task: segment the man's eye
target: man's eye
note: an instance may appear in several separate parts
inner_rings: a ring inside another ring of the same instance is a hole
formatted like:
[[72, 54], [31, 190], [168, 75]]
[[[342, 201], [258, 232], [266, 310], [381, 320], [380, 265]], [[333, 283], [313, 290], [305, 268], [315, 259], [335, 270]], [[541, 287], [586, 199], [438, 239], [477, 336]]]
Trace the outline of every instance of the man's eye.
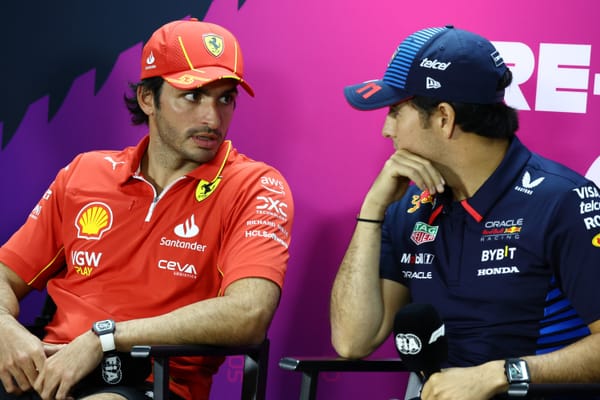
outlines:
[[235, 96], [231, 94], [227, 94], [220, 97], [219, 100], [222, 104], [228, 105], [234, 103], [235, 103]]
[[198, 101], [200, 97], [200, 94], [196, 92], [189, 92], [184, 95], [184, 98], [189, 101], [194, 102]]

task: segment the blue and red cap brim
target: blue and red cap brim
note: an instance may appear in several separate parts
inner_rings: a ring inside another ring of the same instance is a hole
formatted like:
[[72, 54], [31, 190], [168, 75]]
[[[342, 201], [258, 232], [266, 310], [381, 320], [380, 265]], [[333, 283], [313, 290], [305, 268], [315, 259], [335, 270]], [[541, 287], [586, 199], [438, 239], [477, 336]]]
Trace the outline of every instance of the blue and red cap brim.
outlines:
[[348, 86], [344, 88], [344, 95], [351, 106], [359, 110], [373, 110], [394, 105], [410, 99], [414, 95], [403, 90], [388, 84], [382, 80], [372, 80], [358, 84]]

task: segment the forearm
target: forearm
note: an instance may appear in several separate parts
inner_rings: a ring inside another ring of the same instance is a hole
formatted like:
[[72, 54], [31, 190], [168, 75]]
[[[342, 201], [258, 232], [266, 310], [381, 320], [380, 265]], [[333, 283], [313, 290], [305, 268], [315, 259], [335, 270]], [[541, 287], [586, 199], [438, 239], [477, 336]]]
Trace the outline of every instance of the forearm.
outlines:
[[132, 345], [147, 344], [190, 344], [197, 343], [219, 345], [236, 345], [260, 343], [265, 336], [279, 300], [279, 287], [270, 281], [256, 278], [254, 279], [244, 279], [233, 283], [224, 296], [204, 300], [178, 309], [156, 317], [117, 322], [115, 336], [118, 351], [129, 351]]
[[[15, 319], [19, 314], [19, 299], [17, 295], [15, 286], [20, 279], [17, 275], [4, 264], [0, 262], [0, 314], [7, 314], [13, 316]], [[21, 285], [25, 285], [23, 281]]]
[[384, 316], [384, 307], [379, 267], [381, 232], [381, 226], [377, 224], [359, 222], [357, 226], [348, 249], [341, 264], [333, 285], [331, 296], [331, 318], [332, 340], [333, 346], [340, 355], [351, 358], [362, 357], [372, 352], [380, 343], [380, 332]]
[[528, 363], [533, 383], [581, 383], [598, 382], [600, 379], [600, 332], [596, 332], [582, 339], [575, 343], [560, 350], [542, 355], [525, 357]]
[[[600, 333], [595, 333], [571, 345], [556, 351], [542, 355], [522, 356], [527, 362], [532, 384], [538, 384], [591, 383], [600, 381]], [[454, 398], [475, 398], [466, 394], [475, 393], [483, 394], [485, 398], [490, 398], [494, 395], [508, 392], [508, 383], [504, 370], [504, 360], [494, 360], [475, 367], [461, 368], [452, 368], [445, 370], [440, 374], [435, 374], [427, 381], [422, 394], [422, 399], [429, 399], [431, 394], [435, 392], [443, 392]]]

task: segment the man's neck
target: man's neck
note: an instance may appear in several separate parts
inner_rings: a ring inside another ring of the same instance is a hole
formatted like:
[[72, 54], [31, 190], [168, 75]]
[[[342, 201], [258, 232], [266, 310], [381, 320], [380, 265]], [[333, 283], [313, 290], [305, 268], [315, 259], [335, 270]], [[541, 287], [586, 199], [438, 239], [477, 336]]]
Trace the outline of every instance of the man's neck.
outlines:
[[454, 154], [454, 162], [448, 167], [440, 167], [448, 185], [452, 188], [455, 200], [459, 201], [472, 197], [494, 172], [503, 160], [510, 143], [506, 140], [492, 139], [474, 135], [468, 140], [470, 144], [460, 147], [461, 151]]

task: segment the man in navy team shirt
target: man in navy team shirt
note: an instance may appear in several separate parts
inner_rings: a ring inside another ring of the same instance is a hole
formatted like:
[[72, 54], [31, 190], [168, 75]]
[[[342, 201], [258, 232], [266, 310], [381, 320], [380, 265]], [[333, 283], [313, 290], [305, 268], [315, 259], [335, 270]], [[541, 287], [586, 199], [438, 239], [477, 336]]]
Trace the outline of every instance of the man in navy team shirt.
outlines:
[[[359, 111], [389, 107], [382, 135], [392, 140], [395, 149], [363, 200], [353, 237], [335, 279], [331, 301], [332, 340], [337, 353], [348, 358], [361, 358], [373, 352], [390, 334], [396, 312], [409, 302], [433, 304], [444, 321], [449, 350], [447, 366], [427, 380], [421, 392], [422, 399], [488, 399], [500, 394], [526, 395], [529, 382], [542, 383], [600, 382], [600, 304], [597, 288], [600, 278], [600, 191], [592, 182], [565, 167], [529, 151], [515, 135], [519, 125], [516, 111], [504, 103], [504, 91], [513, 79], [500, 54], [489, 41], [473, 33], [447, 26], [420, 30], [406, 38], [394, 53], [383, 78], [345, 88], [346, 100]], [[517, 378], [515, 371], [528, 372]]]

